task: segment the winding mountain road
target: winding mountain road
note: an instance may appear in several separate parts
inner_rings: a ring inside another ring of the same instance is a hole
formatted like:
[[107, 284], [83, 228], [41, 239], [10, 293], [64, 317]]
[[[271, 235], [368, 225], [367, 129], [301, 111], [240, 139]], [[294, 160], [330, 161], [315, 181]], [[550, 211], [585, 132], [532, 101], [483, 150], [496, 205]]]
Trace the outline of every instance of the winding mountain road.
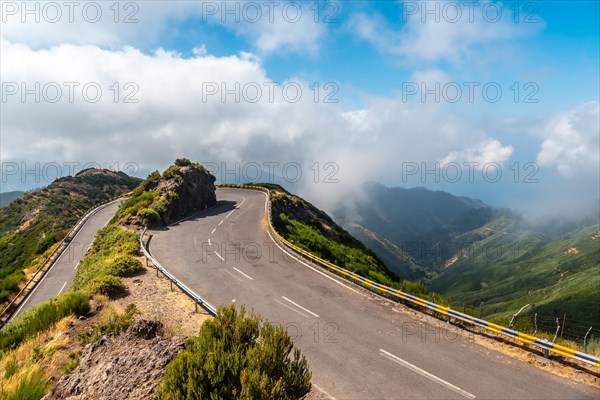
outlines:
[[219, 188], [217, 192], [219, 206], [162, 230], [150, 231], [149, 248], [154, 257], [181, 281], [216, 306], [235, 304], [254, 310], [270, 321], [284, 325], [310, 363], [314, 384], [336, 399], [403, 399], [407, 398], [452, 399], [587, 399], [600, 397], [600, 390], [552, 375], [527, 364], [475, 344], [468, 333], [384, 299], [302, 260], [275, 244], [265, 221], [266, 193], [248, 190]]

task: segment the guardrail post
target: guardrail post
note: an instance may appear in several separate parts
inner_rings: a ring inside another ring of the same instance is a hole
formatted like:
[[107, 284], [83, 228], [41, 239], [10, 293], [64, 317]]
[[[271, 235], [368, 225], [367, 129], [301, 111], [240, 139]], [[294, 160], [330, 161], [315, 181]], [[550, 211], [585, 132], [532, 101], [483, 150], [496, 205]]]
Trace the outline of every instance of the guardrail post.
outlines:
[[198, 300], [196, 299], [194, 299], [195, 309], [196, 314], [198, 311]]
[[[541, 349], [543, 350], [543, 354], [544, 358], [549, 358], [549, 350], [550, 349], [546, 348]], [[547, 344], [548, 342], [549, 344], [548, 340], [544, 339], [541, 340], [541, 341]]]
[[173, 289], [173, 280], [170, 280], [170, 288], [172, 292]]

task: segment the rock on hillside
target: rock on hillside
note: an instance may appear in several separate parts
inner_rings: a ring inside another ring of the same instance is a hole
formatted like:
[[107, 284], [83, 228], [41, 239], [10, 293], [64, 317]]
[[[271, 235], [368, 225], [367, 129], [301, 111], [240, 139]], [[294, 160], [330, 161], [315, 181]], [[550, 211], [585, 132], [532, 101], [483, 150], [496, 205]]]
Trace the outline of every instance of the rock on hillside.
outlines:
[[62, 399], [75, 400], [99, 399], [108, 400], [145, 400], [156, 399], [158, 390], [168, 363], [183, 349], [183, 338], [179, 337], [165, 338], [158, 335], [162, 328], [162, 323], [155, 321], [139, 320], [123, 334], [115, 338], [104, 337], [84, 349], [80, 358], [80, 364], [68, 375], [63, 376], [54, 386], [44, 400]]
[[130, 200], [125, 203], [118, 216], [126, 225], [144, 225], [153, 227], [166, 225], [213, 206], [217, 203], [215, 188], [215, 177], [211, 174], [201, 165], [197, 163], [193, 163], [186, 159], [179, 159], [161, 175], [157, 171], [150, 174], [140, 187], [134, 193]]

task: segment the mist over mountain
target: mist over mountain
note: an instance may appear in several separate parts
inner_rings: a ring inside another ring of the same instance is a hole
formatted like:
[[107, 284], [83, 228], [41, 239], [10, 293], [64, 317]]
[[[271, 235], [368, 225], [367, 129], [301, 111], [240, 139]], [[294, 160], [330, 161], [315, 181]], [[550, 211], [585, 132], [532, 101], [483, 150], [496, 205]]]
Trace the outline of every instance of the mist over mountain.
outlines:
[[477, 200], [422, 188], [390, 188], [370, 182], [363, 185], [364, 194], [352, 208], [340, 207], [334, 214], [339, 223], [373, 250], [395, 274], [404, 279], [421, 280], [433, 291], [442, 294], [451, 302], [479, 308], [484, 316], [495, 318], [506, 318], [526, 304], [530, 304], [530, 312], [558, 318], [566, 315], [585, 324], [600, 324], [600, 294], [596, 289], [600, 284], [600, 226], [598, 209], [582, 210], [572, 214], [554, 215], [550, 218], [527, 218], [513, 210], [493, 207]]

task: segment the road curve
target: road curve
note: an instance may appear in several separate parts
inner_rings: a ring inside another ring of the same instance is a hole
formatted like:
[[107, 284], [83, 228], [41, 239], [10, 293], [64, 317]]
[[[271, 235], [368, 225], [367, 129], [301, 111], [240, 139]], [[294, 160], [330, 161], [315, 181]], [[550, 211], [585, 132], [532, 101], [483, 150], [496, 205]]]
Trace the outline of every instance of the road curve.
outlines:
[[265, 221], [266, 193], [239, 189], [217, 189], [220, 206], [162, 230], [151, 231], [149, 243], [151, 253], [160, 263], [189, 287], [214, 305], [244, 304], [269, 320], [286, 326], [295, 343], [307, 357], [313, 372], [313, 383], [337, 399], [393, 399], [416, 398], [456, 399], [486, 398], [491, 399], [579, 399], [599, 398], [600, 393], [598, 389], [549, 374], [532, 366], [475, 344], [468, 333], [426, 316], [416, 316], [404, 307], [378, 297], [323, 270], [289, 255], [272, 240]]
[[33, 306], [60, 294], [66, 291], [72, 283], [78, 264], [85, 255], [88, 249], [91, 245], [98, 230], [105, 226], [115, 214], [119, 207], [121, 200], [107, 204], [101, 208], [88, 218], [60, 256], [41, 280], [13, 315], [11, 319], [22, 313]]

